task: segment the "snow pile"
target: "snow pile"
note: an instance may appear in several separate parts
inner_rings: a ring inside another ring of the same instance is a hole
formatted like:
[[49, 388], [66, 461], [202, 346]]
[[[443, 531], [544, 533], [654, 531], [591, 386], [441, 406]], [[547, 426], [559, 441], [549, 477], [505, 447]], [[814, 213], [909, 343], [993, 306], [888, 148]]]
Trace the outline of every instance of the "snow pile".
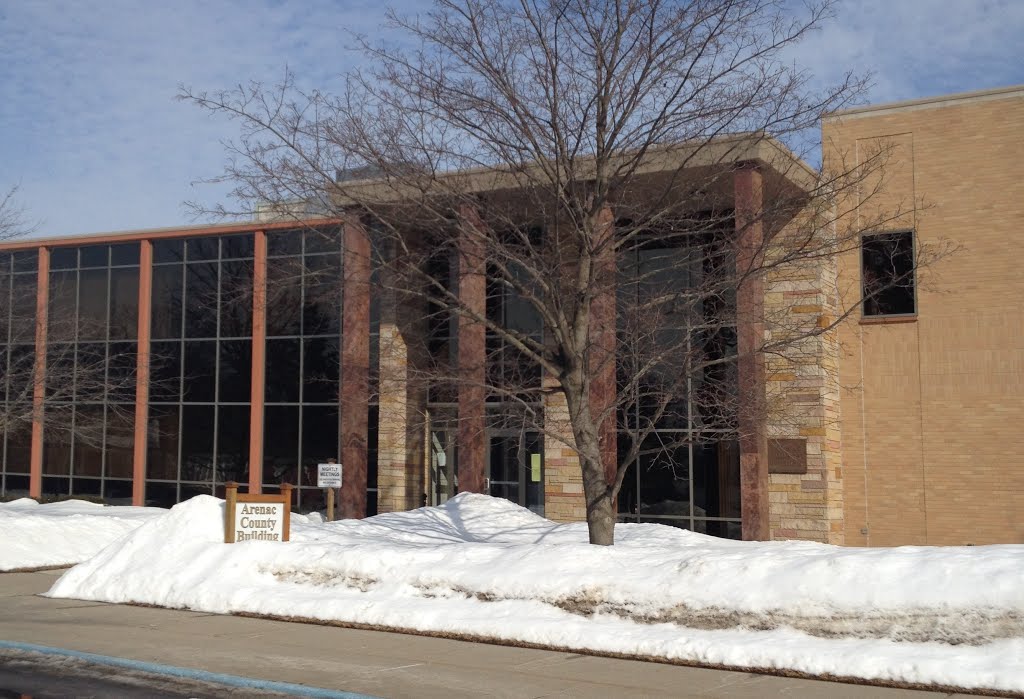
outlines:
[[31, 498], [21, 499], [0, 505], [0, 572], [29, 568], [70, 565], [89, 559], [108, 545], [152, 518], [168, 513], [164, 508], [114, 507], [77, 500], [72, 500], [41, 505]]
[[554, 524], [506, 501], [464, 493], [442, 507], [329, 523], [293, 514], [291, 543], [249, 542], [223, 545], [223, 501], [204, 495], [181, 504], [65, 574], [49, 592], [49, 596], [150, 604], [225, 613], [243, 612], [475, 636], [546, 645], [753, 668], [785, 668], [813, 674], [1003, 690], [1024, 690], [1024, 546], [872, 549], [849, 549], [803, 542], [744, 543], [723, 540], [658, 525], [618, 525], [615, 548], [589, 546], [585, 524]]

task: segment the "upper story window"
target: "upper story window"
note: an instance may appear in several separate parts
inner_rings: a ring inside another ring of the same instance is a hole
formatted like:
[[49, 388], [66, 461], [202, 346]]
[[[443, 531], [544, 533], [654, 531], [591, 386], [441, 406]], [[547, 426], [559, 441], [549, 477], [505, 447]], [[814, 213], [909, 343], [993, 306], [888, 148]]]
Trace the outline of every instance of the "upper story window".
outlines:
[[865, 235], [862, 239], [862, 277], [863, 315], [867, 317], [874, 316], [911, 315], [916, 314], [915, 263], [913, 230]]

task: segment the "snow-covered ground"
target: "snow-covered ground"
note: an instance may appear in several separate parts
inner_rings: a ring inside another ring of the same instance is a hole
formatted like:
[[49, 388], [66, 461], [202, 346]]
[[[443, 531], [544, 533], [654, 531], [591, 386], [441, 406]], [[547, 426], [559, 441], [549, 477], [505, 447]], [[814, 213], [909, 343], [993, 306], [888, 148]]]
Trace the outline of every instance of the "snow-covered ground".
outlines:
[[856, 549], [797, 542], [747, 543], [722, 540], [658, 525], [618, 524], [616, 547], [590, 547], [583, 524], [556, 525], [506, 501], [479, 495], [460, 495], [445, 506], [330, 523], [293, 514], [291, 543], [223, 543], [223, 501], [200, 495], [153, 519], [66, 574], [50, 589], [49, 596], [117, 602], [136, 602], [225, 613], [243, 612], [365, 624], [751, 668], [784, 668], [810, 673], [975, 688], [1024, 691], [1024, 546]]
[[27, 568], [70, 565], [87, 560], [110, 544], [154, 517], [167, 514], [167, 510], [158, 508], [126, 507], [112, 507], [76, 500], [41, 505], [33, 500], [25, 498], [6, 503], [0, 503], [0, 572]]

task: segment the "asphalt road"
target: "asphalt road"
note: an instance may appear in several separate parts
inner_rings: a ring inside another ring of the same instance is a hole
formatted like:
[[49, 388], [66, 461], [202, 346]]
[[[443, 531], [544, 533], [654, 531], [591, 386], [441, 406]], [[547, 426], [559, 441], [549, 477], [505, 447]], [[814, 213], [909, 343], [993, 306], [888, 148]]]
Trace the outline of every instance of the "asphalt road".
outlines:
[[[646, 697], [768, 699], [774, 697], [848, 699], [918, 699], [965, 695], [844, 684], [588, 656], [572, 653], [464, 642], [446, 639], [182, 611], [44, 598], [36, 595], [48, 589], [61, 570], [35, 573], [0, 574], [0, 640], [34, 644], [179, 667], [386, 697], [513, 697]], [[142, 696], [176, 696], [170, 686], [167, 693]], [[119, 674], [106, 672], [106, 681], [119, 678]], [[117, 693], [93, 696], [131, 696]]]

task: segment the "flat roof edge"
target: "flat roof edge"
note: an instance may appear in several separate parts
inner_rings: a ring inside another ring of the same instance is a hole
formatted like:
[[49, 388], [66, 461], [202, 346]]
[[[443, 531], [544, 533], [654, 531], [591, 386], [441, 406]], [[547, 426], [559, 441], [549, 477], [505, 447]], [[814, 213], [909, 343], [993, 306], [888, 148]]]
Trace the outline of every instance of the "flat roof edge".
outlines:
[[128, 230], [108, 232], [100, 232], [65, 236], [61, 235], [40, 237], [11, 238], [0, 241], [0, 251], [4, 252], [43, 247], [57, 247], [77, 245], [114, 244], [121, 242], [131, 242], [146, 239], [164, 239], [206, 234], [213, 235], [275, 230], [307, 226], [339, 224], [341, 220], [330, 218], [289, 218], [265, 220], [253, 219], [230, 222]]
[[853, 118], [887, 112], [895, 112], [940, 107], [950, 103], [971, 102], [977, 102], [1016, 97], [1024, 97], [1024, 84], [1018, 85], [928, 97], [868, 106], [851, 108], [837, 111], [825, 116], [823, 120], [828, 121], [840, 118]]

